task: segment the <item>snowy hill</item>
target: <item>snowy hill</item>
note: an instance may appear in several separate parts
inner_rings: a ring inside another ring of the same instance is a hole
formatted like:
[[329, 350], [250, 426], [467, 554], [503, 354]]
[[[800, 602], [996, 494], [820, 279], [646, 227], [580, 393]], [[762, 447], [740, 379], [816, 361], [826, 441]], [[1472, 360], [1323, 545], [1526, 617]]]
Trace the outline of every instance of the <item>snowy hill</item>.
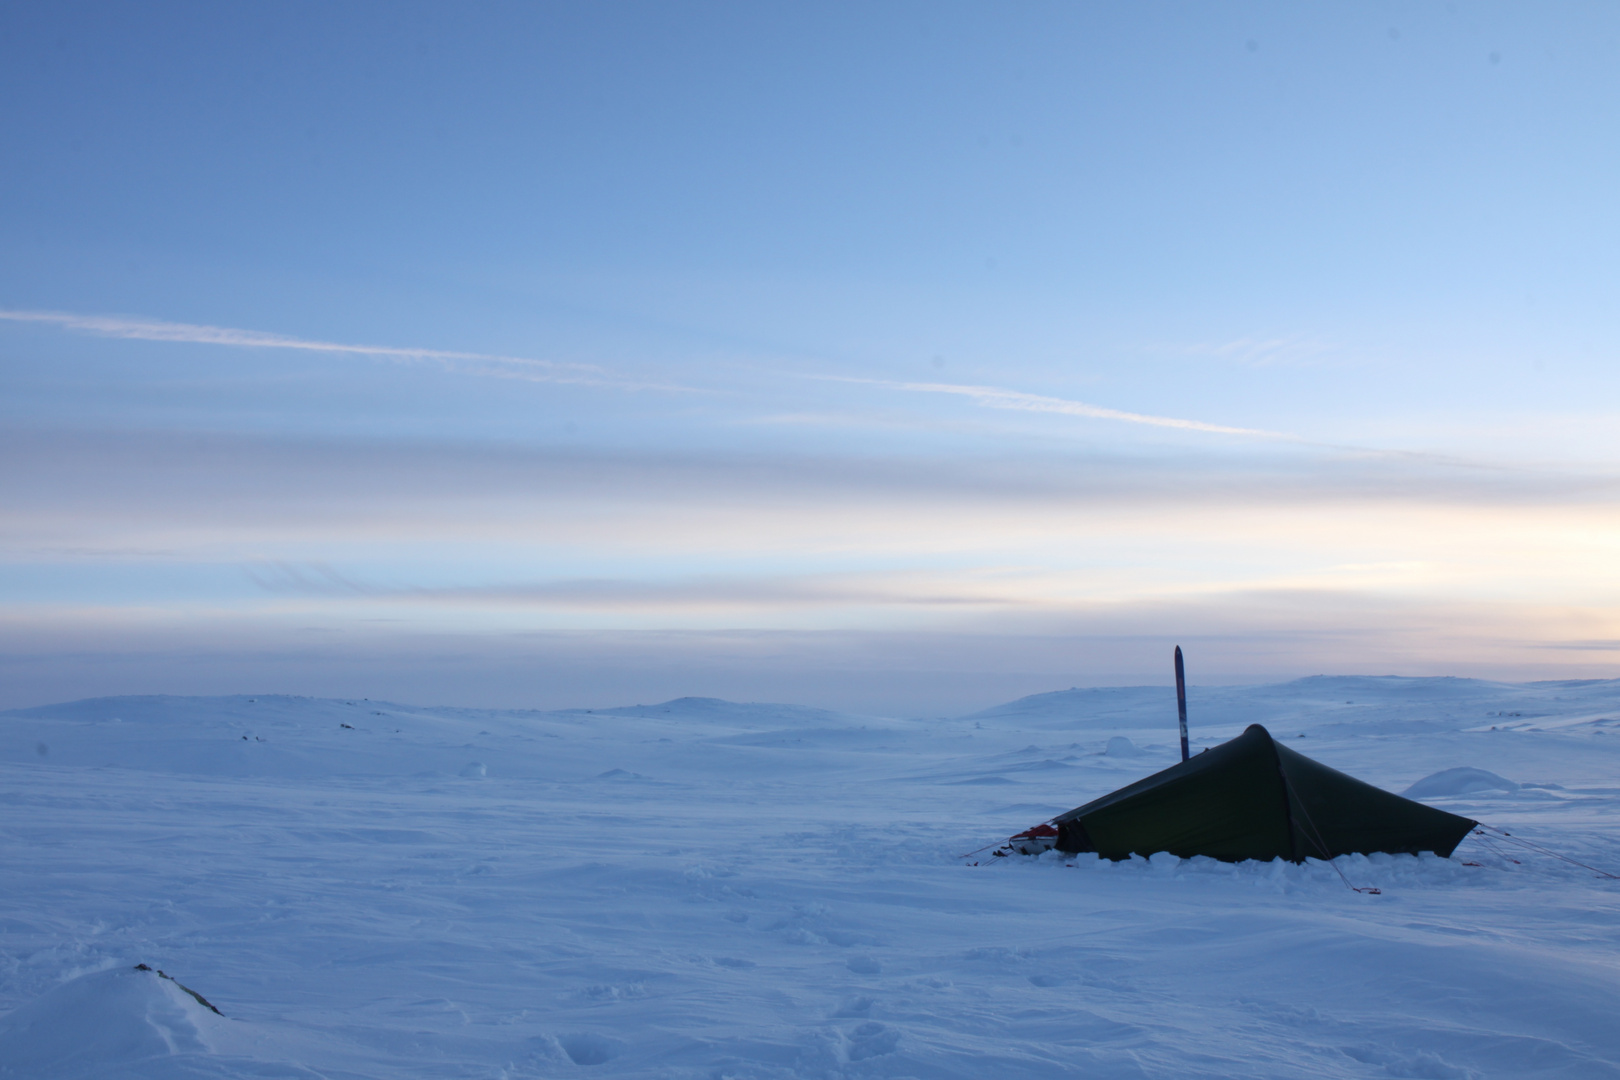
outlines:
[[[1329, 866], [1042, 857], [971, 867], [957, 856], [1175, 762], [1174, 698], [1168, 687], [1060, 690], [955, 719], [896, 719], [708, 699], [564, 712], [481, 710], [276, 696], [107, 698], [0, 713], [0, 799], [7, 809], [0, 855], [0, 1077], [170, 1076], [489, 1077], [1619, 1076], [1620, 884], [1548, 858], [1505, 860], [1502, 850], [1469, 839], [1454, 858], [1341, 858], [1343, 873], [1383, 894], [1352, 893]], [[1620, 684], [1319, 677], [1266, 687], [1193, 689], [1193, 743], [1210, 746], [1257, 720], [1304, 753], [1375, 783], [1515, 831], [1596, 866], [1620, 867]], [[141, 963], [165, 970], [221, 1009], [218, 1017]]]

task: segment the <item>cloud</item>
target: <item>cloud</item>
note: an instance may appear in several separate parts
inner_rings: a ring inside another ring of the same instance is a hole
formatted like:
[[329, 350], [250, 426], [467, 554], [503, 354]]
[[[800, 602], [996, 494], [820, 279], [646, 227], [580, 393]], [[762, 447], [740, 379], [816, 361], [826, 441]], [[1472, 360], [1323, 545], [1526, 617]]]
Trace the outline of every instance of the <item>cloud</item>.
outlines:
[[256, 565], [244, 566], [247, 577], [266, 592], [299, 595], [377, 595], [384, 591], [341, 573], [325, 562], [307, 560], [296, 564], [284, 560], [268, 560]]
[[[306, 614], [273, 619], [260, 610], [173, 613], [125, 607], [0, 607], [0, 709], [104, 694], [269, 692], [453, 702], [465, 706], [602, 707], [701, 694], [743, 701], [788, 701], [896, 716], [958, 715], [1022, 696], [1077, 685], [1158, 685], [1174, 700], [1169, 676], [1171, 646], [1186, 648], [1194, 685], [1272, 681], [1317, 672], [1377, 675], [1463, 675], [1502, 680], [1612, 677], [1617, 670], [1612, 654], [1566, 646], [1614, 641], [1613, 633], [1570, 643], [1570, 613], [1531, 605], [1397, 602], [1375, 596], [1307, 592], [1285, 595], [1230, 594], [1187, 601], [1095, 606], [1021, 629], [989, 624], [949, 629], [649, 629], [457, 629], [436, 618], [413, 624], [348, 619], [337, 633], [312, 631]], [[1607, 612], [1594, 612], [1594, 630], [1610, 628]], [[1166, 732], [1174, 732], [1174, 705], [1169, 706]]]
[[529, 381], [635, 389], [684, 391], [692, 388], [633, 380], [594, 365], [463, 351], [327, 342], [251, 330], [117, 316], [86, 315], [48, 311], [0, 310], [0, 320], [51, 325], [67, 330], [120, 339], [200, 344], [239, 348], [271, 348], [359, 356], [402, 362], [437, 362], [453, 370], [472, 374]]
[[1196, 344], [1174, 350], [1190, 355], [1210, 356], [1252, 367], [1299, 366], [1319, 364], [1332, 355], [1340, 351], [1339, 347], [1316, 339], [1297, 335], [1270, 338], [1246, 336], [1219, 344]]
[[[366, 357], [401, 362], [434, 362], [468, 374], [542, 382], [648, 390], [690, 392], [696, 388], [628, 379], [598, 366], [474, 352], [319, 341], [259, 331], [122, 316], [87, 315], [63, 312], [0, 309], [0, 320], [56, 326], [66, 330], [119, 339], [187, 343], [239, 348], [274, 348]], [[837, 376], [811, 376], [820, 379], [912, 393], [962, 396], [985, 408], [1065, 415], [1220, 435], [1277, 440], [1301, 441], [1289, 434], [1120, 410], [1078, 401], [998, 387], [928, 382], [901, 382]]]
[[[692, 546], [731, 551], [792, 536], [804, 547], [874, 551], [909, 542], [924, 550], [976, 537], [1060, 535], [1088, 520], [1096, 529], [1123, 518], [1199, 513], [1278, 514], [1305, 521], [1335, 507], [1355, 517], [1374, 508], [1409, 513], [1446, 507], [1505, 512], [1530, 525], [1610, 512], [1620, 498], [1620, 477], [1530, 470], [1485, 472], [1434, 462], [1316, 452], [1283, 456], [1234, 452], [1131, 455], [1096, 452], [997, 456], [956, 454], [899, 458], [857, 454], [727, 453], [664, 448], [610, 449], [176, 432], [39, 431], [0, 431], [0, 550], [186, 550], [203, 536], [271, 539], [298, 536], [400, 541], [430, 536], [480, 543], [532, 540]], [[1382, 554], [1346, 561], [1387, 562]]]
[[874, 573], [685, 576], [671, 580], [627, 578], [573, 578], [467, 586], [380, 585], [362, 581], [321, 561], [264, 560], [241, 567], [251, 582], [271, 595], [331, 599], [361, 597], [383, 601], [475, 608], [516, 608], [594, 611], [743, 611], [838, 607], [965, 608], [1018, 607], [1034, 604], [1034, 598], [992, 577], [972, 574]]
[[840, 377], [827, 377], [836, 381], [851, 382], [905, 392], [950, 395], [968, 398], [978, 405], [989, 408], [1056, 414], [1124, 422], [1166, 428], [1214, 434], [1278, 440], [1299, 441], [1297, 436], [1264, 430], [1221, 425], [1195, 420], [1124, 411], [1073, 400], [990, 386], [924, 382], [906, 382]]

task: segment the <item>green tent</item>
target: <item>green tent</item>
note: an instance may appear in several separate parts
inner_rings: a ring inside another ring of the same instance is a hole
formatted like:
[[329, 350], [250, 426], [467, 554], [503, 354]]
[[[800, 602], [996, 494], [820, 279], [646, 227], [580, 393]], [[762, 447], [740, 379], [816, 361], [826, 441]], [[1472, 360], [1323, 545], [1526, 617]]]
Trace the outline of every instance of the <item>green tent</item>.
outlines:
[[1445, 858], [1477, 823], [1382, 790], [1310, 759], [1276, 742], [1264, 727], [1252, 724], [1237, 738], [1052, 819], [1057, 828], [1056, 848], [1071, 853], [1094, 852], [1114, 860], [1164, 851], [1183, 857], [1202, 855], [1226, 861], [1325, 858], [1351, 853], [1432, 851]]

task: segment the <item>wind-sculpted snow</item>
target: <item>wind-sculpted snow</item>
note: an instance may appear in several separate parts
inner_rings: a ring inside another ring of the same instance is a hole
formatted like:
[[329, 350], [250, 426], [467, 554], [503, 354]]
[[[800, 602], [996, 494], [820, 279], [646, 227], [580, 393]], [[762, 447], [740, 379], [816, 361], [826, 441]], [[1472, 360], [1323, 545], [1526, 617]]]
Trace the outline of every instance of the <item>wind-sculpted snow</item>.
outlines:
[[[706, 699], [566, 712], [494, 711], [280, 697], [102, 699], [0, 714], [0, 1076], [64, 1077], [1319, 1077], [1620, 1076], [1620, 883], [1500, 840], [1467, 839], [1454, 857], [1357, 856], [1299, 866], [1174, 859], [1014, 858], [979, 866], [958, 857], [1177, 760], [1173, 690], [1154, 687], [1055, 692], [958, 719], [893, 719]], [[1195, 749], [1259, 721], [1301, 752], [1397, 792], [1425, 780], [1428, 800], [1598, 867], [1620, 867], [1620, 688], [1612, 683], [1512, 685], [1460, 680], [1321, 678], [1258, 688], [1193, 689], [1190, 706]], [[162, 969], [221, 1009], [219, 1017], [138, 963]]]
[[1466, 766], [1461, 766], [1441, 771], [1419, 780], [1401, 793], [1404, 797], [1420, 800], [1465, 795], [1481, 792], [1508, 792], [1520, 790], [1521, 785], [1489, 771]]

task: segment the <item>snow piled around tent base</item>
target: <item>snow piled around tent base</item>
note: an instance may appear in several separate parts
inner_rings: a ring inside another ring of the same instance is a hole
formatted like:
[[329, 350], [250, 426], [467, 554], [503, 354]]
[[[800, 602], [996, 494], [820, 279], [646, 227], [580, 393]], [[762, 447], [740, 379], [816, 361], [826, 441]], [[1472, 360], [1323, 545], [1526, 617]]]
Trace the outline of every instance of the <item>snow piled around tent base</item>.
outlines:
[[[594, 712], [491, 712], [287, 698], [109, 699], [0, 715], [0, 796], [7, 809], [0, 879], [0, 1069], [42, 1080], [97, 1077], [774, 1077], [1620, 1077], [1620, 888], [1576, 867], [1466, 841], [1453, 859], [1380, 855], [1336, 860], [1347, 879], [1382, 895], [1353, 894], [1330, 865], [1043, 855], [968, 867], [957, 856], [1178, 760], [1172, 690], [1144, 688], [1047, 694], [961, 719], [896, 720], [699, 700]], [[1620, 691], [1613, 683], [1515, 686], [1454, 680], [1326, 679], [1193, 694], [1194, 748], [1226, 740], [1254, 721], [1318, 759], [1397, 792], [1445, 770], [1479, 769], [1517, 787], [1451, 783], [1433, 804], [1508, 828], [1600, 867], [1620, 864]], [[226, 1013], [218, 1017], [139, 961], [173, 974]]]

